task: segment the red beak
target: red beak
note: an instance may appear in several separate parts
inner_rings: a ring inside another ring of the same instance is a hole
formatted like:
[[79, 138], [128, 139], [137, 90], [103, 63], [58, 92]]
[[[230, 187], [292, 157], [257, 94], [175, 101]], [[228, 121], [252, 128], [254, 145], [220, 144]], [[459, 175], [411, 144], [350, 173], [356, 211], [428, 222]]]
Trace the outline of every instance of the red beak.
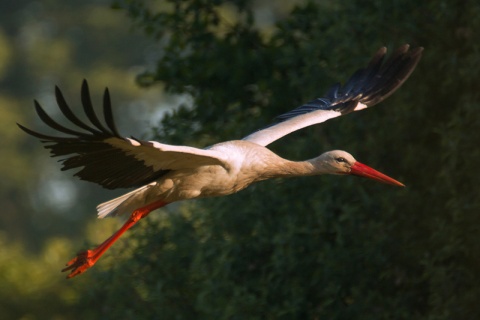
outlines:
[[357, 161], [351, 168], [351, 170], [350, 174], [351, 174], [375, 180], [381, 182], [397, 186], [401, 186], [404, 187], [405, 185], [398, 181], [392, 178], [387, 176], [380, 172], [372, 168]]

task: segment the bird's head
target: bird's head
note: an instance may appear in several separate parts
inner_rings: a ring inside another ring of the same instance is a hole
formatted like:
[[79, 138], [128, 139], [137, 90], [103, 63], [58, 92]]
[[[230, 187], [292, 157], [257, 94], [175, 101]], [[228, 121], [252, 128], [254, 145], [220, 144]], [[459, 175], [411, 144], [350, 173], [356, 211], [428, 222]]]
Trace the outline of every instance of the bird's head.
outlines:
[[324, 153], [312, 161], [315, 167], [327, 174], [337, 174], [341, 175], [348, 174], [364, 177], [385, 183], [397, 186], [405, 186], [402, 183], [370, 167], [359, 162], [349, 153], [341, 150], [332, 150]]

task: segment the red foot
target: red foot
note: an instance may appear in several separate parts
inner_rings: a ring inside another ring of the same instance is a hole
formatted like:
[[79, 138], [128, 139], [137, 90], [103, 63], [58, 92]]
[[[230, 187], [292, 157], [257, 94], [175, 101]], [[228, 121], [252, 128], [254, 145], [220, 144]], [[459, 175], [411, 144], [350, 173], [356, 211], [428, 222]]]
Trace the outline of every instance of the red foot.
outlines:
[[88, 250], [78, 253], [76, 257], [72, 259], [66, 264], [66, 268], [62, 269], [62, 272], [71, 270], [70, 274], [68, 274], [67, 279], [72, 278], [84, 272], [95, 264], [96, 262], [120, 236], [137, 222], [148, 215], [151, 211], [169, 204], [161, 201], [157, 201], [146, 206], [138, 209], [133, 212], [130, 217], [120, 229], [96, 248], [92, 250]]
[[71, 270], [70, 274], [67, 275], [67, 279], [72, 278], [84, 272], [88, 269], [94, 265], [97, 259], [94, 259], [94, 250], [86, 250], [88, 251], [81, 252], [74, 258], [69, 261], [66, 265], [67, 267], [61, 270], [63, 272]]

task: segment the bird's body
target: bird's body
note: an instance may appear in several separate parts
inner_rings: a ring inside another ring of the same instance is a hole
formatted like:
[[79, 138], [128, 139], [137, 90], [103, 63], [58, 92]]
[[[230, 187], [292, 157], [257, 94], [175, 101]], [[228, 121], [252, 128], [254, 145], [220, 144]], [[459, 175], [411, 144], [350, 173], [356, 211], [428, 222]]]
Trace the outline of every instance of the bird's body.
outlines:
[[[199, 198], [228, 195], [239, 191], [245, 188], [252, 183], [270, 178], [281, 172], [281, 168], [286, 167], [288, 161], [281, 158], [266, 148], [247, 141], [236, 140], [216, 144], [210, 147], [207, 151], [217, 154], [222, 161], [222, 164], [213, 164], [173, 171], [168, 173], [163, 177], [156, 181], [160, 192], [159, 196], [164, 200], [168, 202], [172, 202], [194, 198]], [[269, 166], [269, 163], [275, 163], [275, 166]], [[163, 190], [169, 190], [163, 194]]]
[[331, 154], [338, 157], [349, 158], [351, 163], [355, 162], [352, 156], [342, 150], [332, 151], [317, 158], [304, 161], [291, 161], [282, 158], [267, 148], [248, 141], [234, 140], [213, 145], [206, 150], [222, 160], [220, 164], [212, 164], [200, 166], [194, 166], [171, 171], [154, 181], [131, 192], [127, 198], [123, 196], [98, 206], [99, 216], [103, 218], [109, 215], [120, 215], [158, 200], [169, 203], [196, 198], [226, 196], [237, 192], [256, 182], [273, 178], [319, 175], [327, 173], [334, 174], [348, 173], [348, 169], [339, 167], [337, 172], [333, 172], [328, 165], [327, 156]]
[[[169, 203], [196, 198], [201, 198], [228, 195], [240, 191], [256, 181], [264, 180], [274, 176], [281, 171], [281, 167], [285, 167], [290, 162], [281, 158], [266, 148], [250, 142], [238, 140], [220, 143], [212, 146], [206, 150], [221, 159], [221, 163], [187, 167], [170, 171], [154, 181], [133, 191], [129, 197], [128, 206], [139, 207], [154, 201], [159, 200]], [[131, 210], [120, 208], [107, 214], [117, 215]], [[270, 163], [279, 163], [275, 168], [267, 164]], [[99, 214], [102, 214], [102, 205], [99, 205]], [[124, 200], [120, 197], [120, 203]]]
[[21, 129], [49, 144], [45, 147], [50, 149], [53, 156], [64, 156], [62, 170], [81, 168], [75, 175], [81, 179], [97, 183], [108, 189], [123, 188], [137, 188], [124, 195], [101, 204], [97, 207], [99, 218], [129, 213], [130, 217], [122, 228], [95, 249], [83, 252], [69, 262], [63, 271], [71, 270], [69, 278], [82, 273], [94, 264], [107, 249], [129, 228], [152, 211], [173, 202], [197, 198], [224, 196], [237, 192], [256, 182], [272, 178], [319, 175], [323, 174], [356, 175], [399, 186], [403, 184], [357, 161], [349, 153], [339, 150], [328, 151], [315, 158], [304, 161], [290, 161], [279, 156], [266, 147], [270, 143], [296, 130], [375, 105], [390, 95], [408, 78], [420, 59], [422, 48], [410, 50], [407, 44], [400, 48], [384, 63], [386, 49], [381, 47], [366, 68], [358, 70], [343, 87], [335, 84], [323, 98], [316, 99], [278, 117], [278, 122], [238, 140], [223, 142], [204, 149], [182, 146], [176, 146], [124, 137], [119, 134], [114, 123], [108, 90], [104, 96], [104, 116], [106, 126], [98, 119], [91, 104], [88, 86], [84, 81], [82, 88], [82, 101], [85, 112], [92, 125], [80, 121], [69, 108], [60, 90], [56, 88], [57, 103], [65, 117], [83, 131], [70, 129], [59, 124], [49, 117], [35, 100], [36, 112], [46, 124], [70, 137], [55, 137], [42, 134], [19, 125]]

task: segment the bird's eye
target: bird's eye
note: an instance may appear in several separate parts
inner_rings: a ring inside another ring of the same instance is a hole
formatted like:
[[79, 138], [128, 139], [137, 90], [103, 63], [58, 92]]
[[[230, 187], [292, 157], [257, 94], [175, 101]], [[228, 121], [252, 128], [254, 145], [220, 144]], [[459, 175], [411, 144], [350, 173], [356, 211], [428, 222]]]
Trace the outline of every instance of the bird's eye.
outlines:
[[347, 163], [346, 159], [342, 157], [339, 157], [335, 159], [337, 162], [342, 162]]

